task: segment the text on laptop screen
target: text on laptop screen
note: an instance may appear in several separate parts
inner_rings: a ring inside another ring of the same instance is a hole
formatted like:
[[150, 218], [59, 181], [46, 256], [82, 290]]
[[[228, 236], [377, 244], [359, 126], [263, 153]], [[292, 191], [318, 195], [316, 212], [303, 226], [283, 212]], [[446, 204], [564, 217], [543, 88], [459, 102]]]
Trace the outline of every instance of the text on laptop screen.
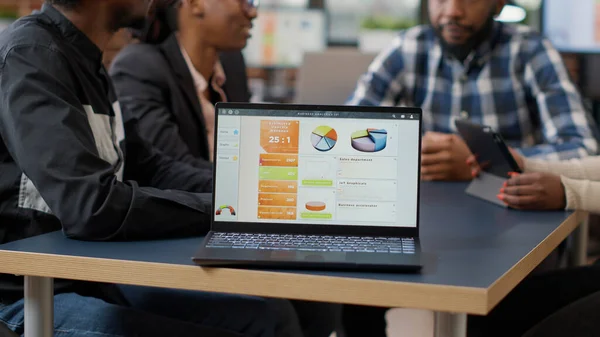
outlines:
[[419, 114], [352, 112], [343, 112], [230, 109], [220, 108], [218, 112], [216, 148], [215, 202], [214, 219], [218, 222], [263, 222], [371, 226], [417, 227], [419, 170]]

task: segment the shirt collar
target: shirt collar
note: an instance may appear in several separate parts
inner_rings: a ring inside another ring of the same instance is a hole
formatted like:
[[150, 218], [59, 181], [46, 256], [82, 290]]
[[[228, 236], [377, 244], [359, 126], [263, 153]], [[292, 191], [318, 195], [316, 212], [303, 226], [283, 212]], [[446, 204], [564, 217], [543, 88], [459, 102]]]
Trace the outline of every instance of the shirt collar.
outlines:
[[485, 40], [476, 48], [472, 54], [473, 58], [470, 59], [469, 62], [477, 62], [481, 65], [487, 62], [494, 50], [497, 44], [502, 31], [503, 31], [503, 23], [494, 21], [494, 25], [491, 33], [489, 38]]
[[102, 52], [99, 47], [95, 44], [80, 30], [76, 26], [54, 7], [48, 3], [44, 3], [42, 7], [41, 13], [45, 15], [56, 27], [64, 38], [71, 43], [71, 45], [83, 55], [95, 64], [102, 65]]
[[[188, 67], [192, 77], [197, 90], [200, 92], [204, 92], [207, 88], [208, 84], [206, 80], [202, 75], [194, 66], [189, 56], [184, 47], [180, 45], [181, 52]], [[215, 61], [213, 76], [211, 78], [211, 85], [214, 90], [220, 92], [226, 80], [225, 72], [219, 60]]]

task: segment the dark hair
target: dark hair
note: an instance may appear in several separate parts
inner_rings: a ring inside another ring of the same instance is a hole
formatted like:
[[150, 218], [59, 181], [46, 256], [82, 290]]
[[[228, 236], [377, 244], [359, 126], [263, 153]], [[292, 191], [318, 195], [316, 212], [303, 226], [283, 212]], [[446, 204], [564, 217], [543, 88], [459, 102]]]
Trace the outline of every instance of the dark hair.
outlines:
[[145, 43], [156, 44], [163, 42], [170, 35], [177, 30], [177, 6], [180, 0], [155, 0], [148, 13], [144, 27], [145, 28], [139, 29], [131, 30], [133, 37], [134, 37]]
[[70, 9], [75, 7], [81, 3], [81, 0], [48, 0], [50, 4], [57, 6], [63, 7], [64, 8], [68, 8]]

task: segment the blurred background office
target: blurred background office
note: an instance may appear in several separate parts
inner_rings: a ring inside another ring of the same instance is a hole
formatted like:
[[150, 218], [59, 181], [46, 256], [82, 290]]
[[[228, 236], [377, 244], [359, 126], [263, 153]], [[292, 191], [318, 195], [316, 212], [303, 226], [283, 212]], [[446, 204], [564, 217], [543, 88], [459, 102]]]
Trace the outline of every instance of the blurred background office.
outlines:
[[[397, 31], [427, 22], [426, 1], [416, 0], [262, 0], [260, 12], [247, 47], [244, 51], [254, 101], [287, 102], [340, 103], [352, 92], [348, 88], [354, 86], [357, 75], [363, 72], [377, 52], [392, 40]], [[600, 79], [593, 75], [600, 72], [600, 33], [595, 23], [600, 21], [600, 13], [594, 0], [511, 0], [498, 20], [528, 25], [546, 34], [562, 53], [563, 57], [573, 79], [579, 86], [597, 117], [599, 111], [597, 102], [600, 102]], [[40, 7], [43, 0], [0, 0], [0, 29], [16, 18]], [[115, 36], [105, 57], [107, 67], [124, 44], [131, 42], [131, 36], [124, 30]], [[330, 102], [322, 102], [316, 89], [308, 90], [322, 79], [321, 92], [334, 82], [339, 86], [329, 97]], [[318, 74], [321, 79], [313, 78]]]

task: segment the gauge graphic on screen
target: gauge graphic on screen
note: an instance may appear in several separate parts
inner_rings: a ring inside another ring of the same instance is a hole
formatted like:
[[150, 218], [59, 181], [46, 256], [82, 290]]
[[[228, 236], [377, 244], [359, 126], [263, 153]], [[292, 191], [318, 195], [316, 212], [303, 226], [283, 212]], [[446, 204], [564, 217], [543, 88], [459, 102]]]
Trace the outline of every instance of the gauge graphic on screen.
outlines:
[[230, 214], [230, 215], [235, 216], [236, 214], [235, 210], [232, 206], [226, 205], [222, 205], [217, 209], [215, 214], [218, 216], [219, 215], [221, 215], [224, 210], [228, 210]]
[[351, 134], [351, 144], [353, 148], [361, 152], [378, 152], [386, 148], [387, 142], [387, 131], [383, 129], [379, 129], [369, 128], [370, 129], [360, 130], [356, 131]]
[[323, 152], [330, 151], [334, 147], [337, 142], [337, 132], [332, 128], [328, 126], [319, 126], [312, 131], [311, 138], [311, 142], [313, 147], [317, 150]]

